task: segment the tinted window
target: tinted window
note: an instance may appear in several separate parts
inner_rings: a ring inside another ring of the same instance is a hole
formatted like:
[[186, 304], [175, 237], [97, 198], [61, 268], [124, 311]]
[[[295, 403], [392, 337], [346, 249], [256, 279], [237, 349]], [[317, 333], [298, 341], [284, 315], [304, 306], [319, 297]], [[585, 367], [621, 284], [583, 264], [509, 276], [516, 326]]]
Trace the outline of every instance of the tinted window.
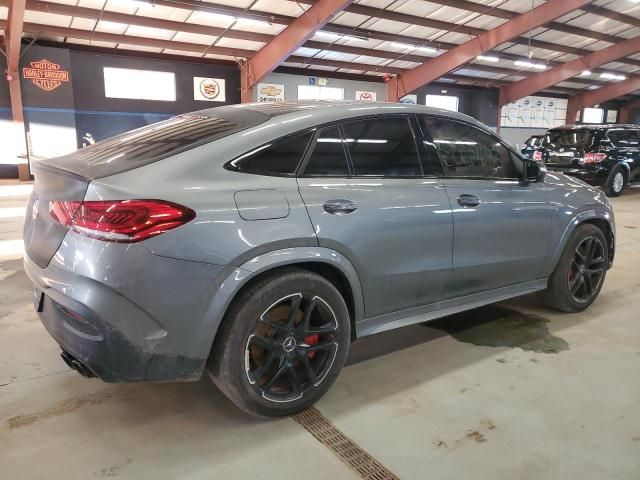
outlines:
[[291, 136], [260, 147], [244, 154], [229, 163], [230, 168], [240, 171], [249, 173], [272, 174], [280, 175], [285, 174], [293, 174], [306, 150], [308, 144], [313, 132], [305, 133]]
[[517, 178], [517, 173], [509, 150], [500, 143], [497, 138], [470, 125], [449, 120], [433, 118], [424, 118], [422, 120], [433, 141], [434, 145], [446, 167], [447, 176], [459, 176], [497, 178]]
[[400, 117], [396, 118], [387, 118], [369, 119], [343, 124], [344, 140], [350, 153], [355, 175], [398, 176], [420, 176], [422, 172], [408, 118]]
[[613, 143], [616, 147], [636, 147], [640, 144], [640, 139], [637, 131], [633, 130], [610, 130], [607, 134], [608, 137]]
[[218, 139], [264, 122], [268, 117], [253, 113], [231, 111], [221, 106], [220, 111], [221, 115], [215, 116], [192, 114], [179, 116], [131, 131], [94, 144], [65, 156], [45, 161], [59, 168], [77, 173], [88, 178], [98, 178], [119, 173], [152, 163], [163, 158]]
[[556, 147], [581, 148], [592, 146], [594, 136], [592, 131], [584, 129], [585, 130], [550, 130], [547, 134], [545, 143], [549, 144]]
[[337, 126], [320, 129], [315, 147], [307, 165], [304, 173], [308, 175], [348, 176], [349, 172], [341, 135]]

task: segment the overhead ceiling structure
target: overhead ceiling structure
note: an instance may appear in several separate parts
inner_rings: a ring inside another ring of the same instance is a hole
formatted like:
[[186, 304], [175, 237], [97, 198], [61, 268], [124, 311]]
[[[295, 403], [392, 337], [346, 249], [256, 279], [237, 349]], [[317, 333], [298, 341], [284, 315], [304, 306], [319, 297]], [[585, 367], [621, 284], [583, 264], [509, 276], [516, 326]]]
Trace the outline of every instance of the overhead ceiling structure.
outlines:
[[[640, 36], [640, 3], [629, 0], [359, 0], [352, 1], [296, 0], [23, 0], [25, 7], [23, 31], [25, 36], [40, 41], [49, 41], [105, 48], [115, 51], [139, 51], [162, 55], [178, 55], [236, 62], [242, 66], [266, 59], [264, 73], [280, 66], [357, 75], [364, 79], [387, 76], [401, 81], [392, 80], [392, 98], [407, 92], [413, 87], [434, 81], [456, 84], [500, 87], [511, 92], [532, 91], [517, 84], [534, 74], [554, 72], [548, 77], [537, 77], [538, 92], [550, 92], [574, 95], [605, 86], [640, 73], [640, 51], [631, 49], [599, 60], [578, 73], [573, 62], [616, 45], [629, 45], [628, 41]], [[326, 16], [309, 22], [303, 18], [313, 7], [331, 4]], [[0, 0], [0, 29], [7, 29], [8, 6], [18, 0]], [[260, 78], [250, 68], [245, 70], [247, 87]], [[566, 63], [563, 75], [555, 76]], [[545, 10], [547, 16], [536, 16]], [[307, 21], [306, 28], [297, 28]]]
[[610, 84], [594, 90], [589, 91], [573, 96], [569, 98], [567, 113], [567, 121], [573, 123], [578, 117], [578, 113], [584, 109], [611, 100], [615, 99], [635, 91], [640, 90], [640, 76], [635, 75], [617, 83]]

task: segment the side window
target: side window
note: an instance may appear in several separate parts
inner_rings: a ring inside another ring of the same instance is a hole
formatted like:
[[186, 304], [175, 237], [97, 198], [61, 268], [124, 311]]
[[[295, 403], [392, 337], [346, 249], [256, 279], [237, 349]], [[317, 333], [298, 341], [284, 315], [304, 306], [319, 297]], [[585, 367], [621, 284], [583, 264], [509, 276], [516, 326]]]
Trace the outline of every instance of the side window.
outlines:
[[437, 151], [446, 168], [446, 175], [453, 177], [517, 178], [517, 172], [509, 151], [497, 138], [471, 125], [451, 120], [428, 117], [423, 117], [421, 120], [425, 129], [430, 135]]
[[268, 175], [280, 175], [293, 174], [304, 154], [314, 132], [306, 132], [281, 139], [260, 147], [248, 152], [233, 160], [228, 164], [229, 168], [241, 172], [254, 173]]
[[409, 121], [406, 117], [366, 119], [343, 124], [344, 140], [350, 153], [355, 175], [365, 175], [395, 177], [422, 175], [422, 171]]
[[639, 145], [639, 141], [638, 132], [633, 130], [610, 130], [607, 134], [608, 137], [613, 143], [616, 147], [636, 147]]
[[345, 176], [349, 175], [346, 157], [342, 139], [340, 132], [337, 126], [322, 128], [319, 132], [315, 147], [310, 157], [304, 172], [305, 175]]

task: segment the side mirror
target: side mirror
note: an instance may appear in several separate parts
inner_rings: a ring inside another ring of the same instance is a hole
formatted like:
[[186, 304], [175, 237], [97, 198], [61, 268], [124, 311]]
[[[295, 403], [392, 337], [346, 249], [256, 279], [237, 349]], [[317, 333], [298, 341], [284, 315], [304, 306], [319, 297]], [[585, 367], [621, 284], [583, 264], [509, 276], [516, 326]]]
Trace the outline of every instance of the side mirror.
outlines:
[[525, 184], [532, 183], [536, 183], [543, 182], [547, 171], [545, 166], [537, 161], [525, 159], [523, 162], [523, 181]]

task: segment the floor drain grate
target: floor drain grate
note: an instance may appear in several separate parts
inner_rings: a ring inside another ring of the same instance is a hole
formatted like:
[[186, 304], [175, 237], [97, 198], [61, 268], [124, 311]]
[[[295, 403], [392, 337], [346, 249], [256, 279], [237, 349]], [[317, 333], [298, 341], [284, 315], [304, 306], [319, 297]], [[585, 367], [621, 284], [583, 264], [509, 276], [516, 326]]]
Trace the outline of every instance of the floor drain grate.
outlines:
[[398, 480], [398, 477], [387, 469], [380, 463], [350, 439], [342, 432], [333, 425], [316, 409], [312, 407], [294, 416], [293, 419], [302, 426], [309, 432], [321, 443], [329, 448], [344, 462], [357, 472], [363, 479], [370, 480]]

